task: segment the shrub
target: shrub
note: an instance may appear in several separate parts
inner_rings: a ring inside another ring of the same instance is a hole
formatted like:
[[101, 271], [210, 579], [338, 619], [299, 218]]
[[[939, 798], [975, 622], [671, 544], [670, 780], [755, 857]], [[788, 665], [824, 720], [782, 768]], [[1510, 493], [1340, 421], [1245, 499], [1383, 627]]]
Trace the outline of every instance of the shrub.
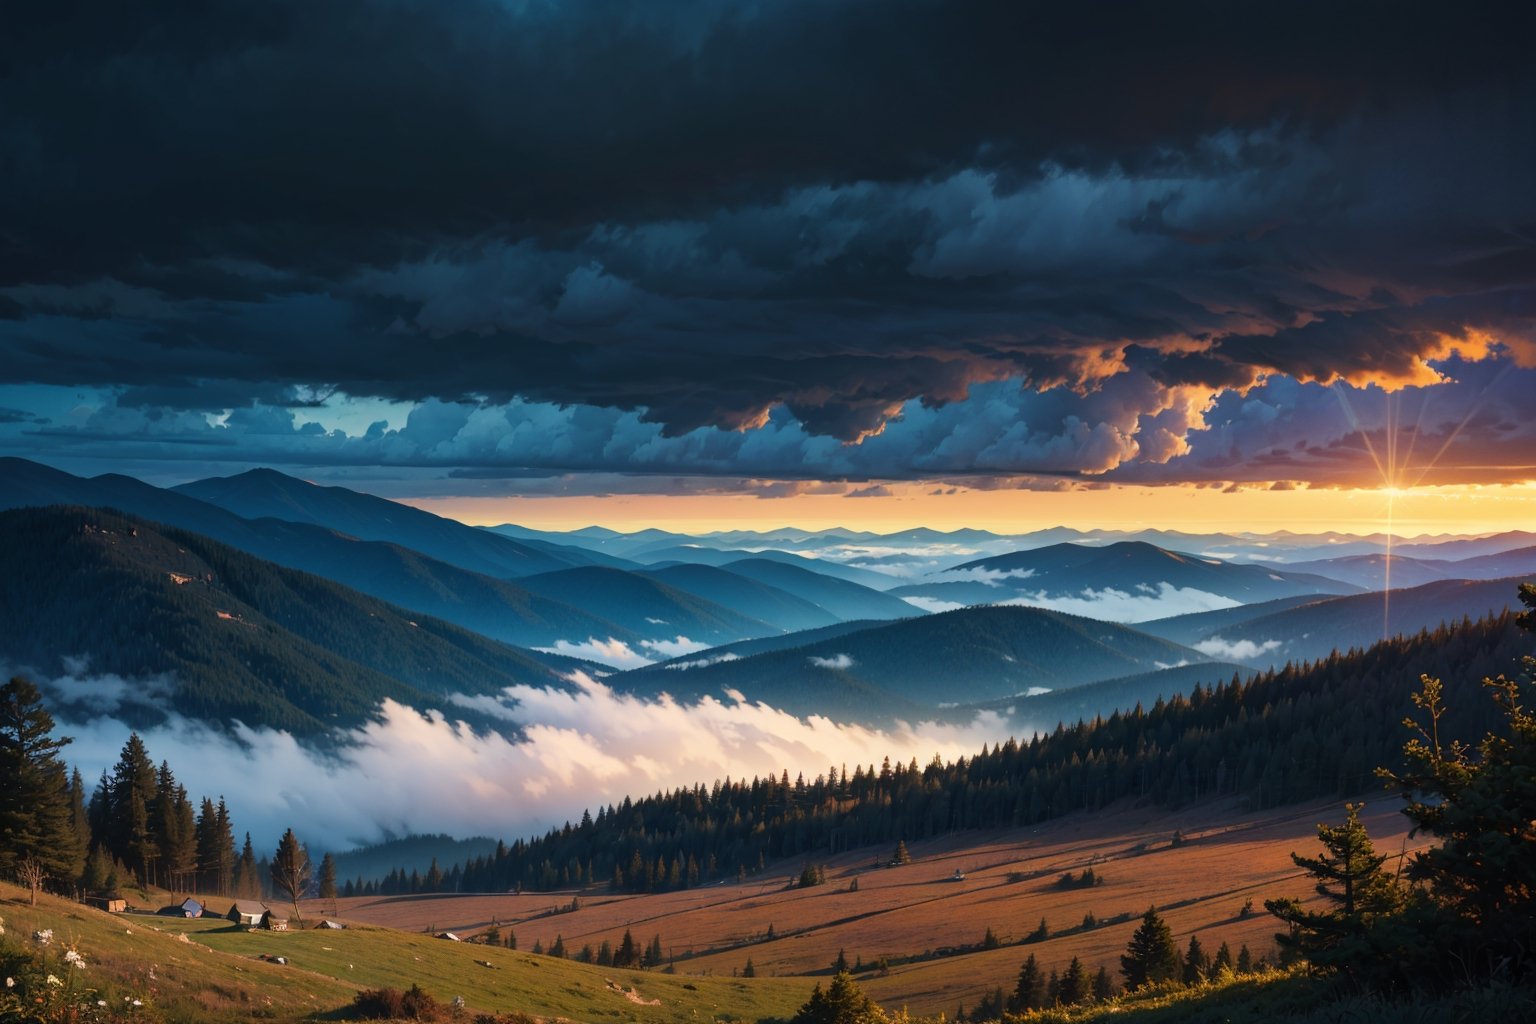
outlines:
[[414, 983], [409, 990], [403, 992], [389, 987], [359, 992], [354, 1000], [353, 1009], [355, 1016], [362, 1019], [436, 1021], [442, 1019], [445, 1014], [444, 1008], [429, 994]]

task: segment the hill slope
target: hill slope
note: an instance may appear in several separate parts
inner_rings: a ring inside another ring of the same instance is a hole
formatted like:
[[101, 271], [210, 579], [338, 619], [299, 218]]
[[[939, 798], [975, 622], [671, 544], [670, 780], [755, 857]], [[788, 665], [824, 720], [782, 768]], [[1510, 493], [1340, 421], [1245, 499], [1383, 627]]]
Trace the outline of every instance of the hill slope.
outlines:
[[1191, 613], [1137, 623], [1137, 629], [1179, 644], [1190, 645], [1221, 631], [1251, 620], [1295, 608], [1333, 599], [1331, 595], [1303, 595], [1217, 610]]
[[896, 619], [912, 617], [920, 611], [907, 602], [878, 590], [822, 572], [816, 563], [801, 565], [770, 558], [747, 558], [727, 563], [725, 567], [729, 571], [786, 591], [823, 608], [841, 620], [880, 619]]
[[678, 564], [662, 568], [647, 570], [640, 574], [730, 609], [745, 616], [765, 622], [781, 630], [791, 632], [831, 625], [842, 620], [827, 609], [784, 590], [737, 573], [702, 564]]
[[[158, 721], [164, 706], [185, 716], [227, 726], [232, 718], [316, 738], [333, 727], [359, 724], [386, 698], [418, 708], [443, 707], [448, 693], [489, 694], [514, 684], [562, 685], [561, 672], [581, 667], [580, 662], [513, 649], [447, 623], [395, 607], [316, 576], [267, 563], [201, 536], [97, 510], [53, 507], [0, 512], [0, 622], [0, 659], [52, 676], [121, 676], [119, 713], [131, 721]], [[65, 683], [59, 695], [99, 707], [104, 683]], [[168, 693], [132, 692], [160, 678]]]
[[510, 582], [457, 567], [391, 543], [357, 541], [324, 527], [275, 519], [248, 520], [219, 507], [127, 477], [111, 475], [84, 479], [21, 459], [0, 459], [0, 509], [66, 504], [113, 509], [198, 533], [271, 562], [316, 573], [381, 599], [458, 624], [504, 642], [527, 647], [548, 646], [565, 637], [605, 636], [633, 643], [654, 632], [636, 634], [577, 608], [536, 595]]
[[889, 624], [887, 620], [857, 620], [788, 634], [756, 638], [719, 645], [660, 663], [652, 667], [679, 670], [695, 667], [702, 661], [721, 660], [732, 660], [770, 652], [790, 650], [828, 639], [849, 635]]
[[1536, 547], [1527, 547], [1455, 560], [1406, 556], [1395, 553], [1390, 559], [1384, 554], [1364, 555], [1296, 564], [1290, 568], [1300, 571], [1317, 572], [1331, 577], [1356, 583], [1374, 590], [1382, 589], [1388, 582], [1395, 588], [1413, 587], [1429, 582], [1452, 579], [1481, 580], [1536, 574]]
[[[192, 920], [109, 914], [45, 894], [34, 909], [16, 886], [0, 882], [9, 936], [0, 939], [8, 964], [24, 963], [30, 950], [13, 956], [24, 935], [47, 928], [81, 951], [87, 963], [80, 984], [118, 1002], [142, 996], [142, 1010], [87, 1019], [196, 1022], [345, 1020], [353, 1017], [351, 1004], [359, 989], [420, 986], [444, 1008], [461, 996], [467, 1006], [453, 1017], [467, 1021], [482, 1013], [538, 1020], [610, 1021], [628, 1024], [692, 1024], [708, 1014], [724, 1022], [788, 1018], [808, 996], [813, 982], [803, 978], [676, 977], [664, 972], [617, 969], [493, 946], [441, 941], [419, 928], [409, 932], [352, 923], [343, 931], [296, 929], [277, 933], [235, 928], [217, 917]], [[305, 909], [306, 924], [331, 911], [315, 904]]]
[[966, 704], [1008, 697], [1035, 688], [1057, 689], [1176, 664], [1204, 660], [1199, 653], [1125, 627], [1041, 609], [998, 607], [970, 609], [900, 621], [787, 649], [681, 670], [653, 667], [626, 673], [611, 680], [615, 686], [641, 692], [667, 691], [679, 695], [717, 694], [726, 688], [796, 713], [840, 713], [858, 721], [876, 721], [950, 704]]
[[272, 518], [326, 527], [360, 539], [399, 544], [461, 568], [500, 577], [514, 577], [591, 564], [617, 564], [619, 560], [577, 548], [547, 542], [529, 543], [477, 528], [406, 505], [342, 487], [320, 486], [268, 469], [255, 469], [235, 476], [194, 481], [172, 489], [178, 493], [215, 505], [248, 519]]
[[1274, 567], [1234, 563], [1172, 551], [1143, 542], [1127, 541], [1096, 547], [1066, 543], [974, 560], [929, 576], [921, 582], [893, 589], [892, 594], [960, 603], [993, 603], [1011, 600], [1044, 600], [1112, 593], [1153, 598], [1171, 591], [1188, 591], [1243, 604], [1305, 594], [1346, 594], [1359, 592], [1360, 587], [1313, 574], [1292, 573]]
[[[631, 632], [665, 638], [686, 637], [694, 641], [711, 644], [782, 632], [776, 627], [677, 588], [649, 575], [611, 568], [589, 567], [525, 577], [517, 582], [527, 590], [563, 604], [580, 607]], [[582, 641], [588, 636], [571, 637]]]
[[1225, 657], [1260, 667], [1328, 657], [1331, 652], [1365, 647], [1386, 637], [1410, 634], [1448, 622], [1494, 614], [1518, 605], [1517, 586], [1524, 578], [1475, 582], [1462, 580], [1443, 581], [1390, 592], [1386, 601], [1381, 593], [1348, 596], [1313, 602], [1213, 630], [1205, 637], [1190, 644], [1214, 657]]

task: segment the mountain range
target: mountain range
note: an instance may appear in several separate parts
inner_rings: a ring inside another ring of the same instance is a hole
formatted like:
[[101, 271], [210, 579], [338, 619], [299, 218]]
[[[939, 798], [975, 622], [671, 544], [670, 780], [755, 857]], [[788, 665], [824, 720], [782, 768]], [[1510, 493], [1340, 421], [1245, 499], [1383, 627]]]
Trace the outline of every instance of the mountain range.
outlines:
[[54, 506], [0, 512], [0, 619], [7, 623], [0, 660], [49, 682], [67, 718], [112, 712], [137, 725], [162, 721], [168, 712], [226, 727], [234, 722], [276, 728], [315, 739], [332, 729], [354, 727], [373, 715], [384, 698], [421, 709], [453, 707], [452, 694], [494, 694], [511, 685], [564, 686], [565, 674], [591, 666], [572, 659], [517, 650], [445, 622], [381, 602], [321, 577], [265, 562], [203, 536], [103, 510]]
[[[385, 697], [418, 707], [447, 707], [451, 694], [492, 695], [511, 685], [563, 686], [572, 671], [600, 674], [621, 691], [693, 698], [733, 693], [789, 711], [866, 722], [969, 714], [979, 707], [1011, 707], [1020, 716], [1103, 712], [1249, 667], [1272, 667], [1510, 606], [1516, 577], [1536, 570], [1536, 548], [1526, 532], [1398, 544], [1393, 583], [1435, 578], [1385, 594], [1365, 592], [1384, 560], [1370, 549], [1307, 561], [1300, 553], [1376, 542], [1328, 535], [1200, 535], [1141, 531], [1180, 549], [1099, 532], [1056, 529], [1011, 537], [980, 531], [735, 531], [693, 536], [648, 529], [627, 535], [596, 527], [557, 534], [511, 526], [480, 529], [380, 498], [260, 470], [163, 489], [117, 474], [85, 479], [25, 460], [2, 459], [0, 477], [0, 565], [8, 569], [0, 659], [55, 679], [115, 677], [114, 694], [81, 691], [64, 702], [80, 714], [114, 701], [131, 717], [175, 712], [227, 726], [235, 718], [312, 737], [365, 720]], [[1243, 546], [1293, 560], [1256, 563], [1213, 557], [1212, 548]], [[1191, 594], [1208, 607], [1194, 614], [1155, 617]], [[138, 701], [121, 680], [152, 680], [156, 692]], [[1065, 610], [1140, 622], [1134, 628]]]
[[1123, 626], [1042, 609], [1018, 607], [977, 607], [872, 626], [830, 637], [821, 631], [804, 644], [753, 653], [713, 652], [624, 673], [607, 680], [618, 689], [647, 694], [666, 692], [688, 698], [732, 692], [799, 714], [836, 713], [845, 720], [868, 722], [926, 713], [948, 706], [976, 704], [1044, 690], [1054, 690], [1208, 659], [1196, 651]]
[[1230, 603], [1246, 603], [1300, 595], [1357, 593], [1362, 587], [1310, 573], [1297, 573], [1271, 566], [1236, 563], [1164, 549], [1142, 541], [1121, 541], [1100, 548], [1066, 543], [968, 561], [891, 590], [892, 595], [960, 605], [1011, 602], [1040, 603], [1055, 598], [1077, 598], [1112, 591], [1125, 596], [1155, 598], [1182, 591]]
[[1369, 593], [1302, 602], [1288, 608], [1275, 602], [1138, 624], [1144, 631], [1189, 645], [1206, 656], [1233, 660], [1261, 668], [1324, 658], [1333, 652], [1366, 647], [1374, 642], [1469, 618], [1474, 620], [1518, 606], [1517, 588], [1527, 577], [1477, 581], [1447, 580], [1384, 593]]

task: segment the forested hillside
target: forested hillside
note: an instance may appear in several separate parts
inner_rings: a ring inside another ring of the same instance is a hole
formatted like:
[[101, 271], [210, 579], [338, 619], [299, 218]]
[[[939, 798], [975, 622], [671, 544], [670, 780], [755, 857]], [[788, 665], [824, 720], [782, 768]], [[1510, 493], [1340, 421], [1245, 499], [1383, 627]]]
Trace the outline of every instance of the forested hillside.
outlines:
[[1376, 788], [1375, 767], [1396, 764], [1404, 737], [1402, 724], [1421, 673], [1443, 677], [1452, 711], [1442, 723], [1447, 735], [1475, 738], [1494, 725], [1497, 711], [1481, 692], [1482, 676], [1516, 672], [1532, 644], [1509, 613], [1375, 645], [1367, 650], [1207, 688], [1144, 708], [1066, 727], [1025, 742], [1012, 741], [951, 764], [832, 767], [816, 780], [780, 778], [721, 781], [596, 809], [595, 815], [531, 841], [519, 841], [446, 874], [443, 886], [480, 890], [557, 887], [596, 879], [626, 890], [667, 888], [757, 869], [769, 860], [937, 835], [960, 829], [1018, 827], [1128, 797], [1172, 805], [1219, 794], [1240, 796], [1259, 808], [1319, 797], [1351, 795]]
[[1291, 572], [1281, 567], [1236, 563], [1166, 549], [1140, 541], [1122, 541], [1100, 547], [1069, 543], [1007, 553], [970, 561], [892, 590], [892, 594], [952, 601], [965, 604], [998, 602], [1014, 597], [1079, 597], [1087, 590], [1155, 594], [1164, 588], [1191, 589], [1247, 604], [1296, 595], [1357, 593], [1362, 588], [1314, 574]]
[[[1497, 580], [1447, 580], [1389, 592], [1386, 597], [1379, 593], [1336, 597], [1257, 615], [1211, 629], [1203, 639], [1186, 641], [1199, 648], [1264, 668], [1326, 657], [1330, 651], [1364, 647], [1386, 636], [1407, 634], [1465, 617], [1480, 618], [1517, 606], [1517, 578]], [[1138, 627], [1158, 635], [1183, 636], [1198, 626], [1202, 616], [1163, 620], [1174, 629], [1165, 633], [1155, 622]], [[1214, 622], [1227, 612], [1201, 613]]]
[[[630, 672], [611, 680], [616, 687], [643, 693], [665, 690], [679, 696], [718, 693], [727, 688], [798, 714], [837, 714], [856, 721], [874, 721], [922, 709], [1007, 698], [1034, 688], [1059, 689], [1179, 664], [1208, 660], [1198, 652], [1123, 626], [1044, 609], [1020, 607], [978, 607], [884, 623], [843, 635], [815, 632], [814, 642], [687, 669], [651, 667]], [[716, 652], [701, 652], [696, 660], [709, 662]]]
[[445, 620], [503, 642], [527, 647], [552, 645], [559, 640], [604, 636], [634, 644], [646, 636], [665, 636], [653, 630], [636, 634], [581, 609], [536, 595], [509, 581], [459, 567], [394, 543], [363, 541], [325, 526], [270, 518], [252, 520], [175, 491], [157, 488], [127, 476], [109, 475], [85, 479], [21, 459], [0, 459], [0, 509], [69, 505], [110, 509], [199, 534], [278, 565], [314, 573], [388, 602]]
[[247, 519], [269, 518], [322, 526], [359, 539], [395, 543], [454, 566], [499, 577], [515, 577], [591, 564], [618, 564], [617, 560], [575, 547], [547, 543], [531, 544], [460, 523], [404, 504], [341, 487], [323, 487], [270, 469], [255, 469], [234, 476], [199, 480], [173, 488], [176, 492], [225, 509]]
[[[92, 509], [51, 507], [0, 512], [0, 620], [8, 624], [0, 640], [0, 659], [43, 677], [114, 674], [127, 681], [117, 713], [132, 725], [158, 722], [166, 708], [226, 728], [233, 718], [316, 738], [334, 727], [358, 724], [386, 697], [416, 707], [442, 706], [446, 693], [493, 693], [516, 683], [562, 685], [559, 671], [582, 663], [508, 647], [442, 621], [400, 609], [316, 576], [267, 563], [196, 534]], [[82, 701], [100, 700], [95, 686], [65, 684], [55, 696], [67, 718], [73, 693]], [[143, 692], [142, 687], [156, 677], [167, 683], [165, 693]]]

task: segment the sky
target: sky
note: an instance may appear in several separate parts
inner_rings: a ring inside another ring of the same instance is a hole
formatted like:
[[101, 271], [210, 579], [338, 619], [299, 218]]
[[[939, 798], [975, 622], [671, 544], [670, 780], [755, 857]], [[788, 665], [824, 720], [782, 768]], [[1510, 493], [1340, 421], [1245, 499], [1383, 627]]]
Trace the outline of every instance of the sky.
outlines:
[[88, 1], [8, 10], [0, 69], [0, 451], [79, 473], [126, 472], [161, 485], [264, 466], [405, 500], [474, 522], [676, 528], [1128, 525], [1377, 531], [1389, 516], [1403, 532], [1483, 532], [1536, 522], [1536, 72], [1526, 49], [1536, 18], [1530, 5], [1467, 3], [1429, 13], [1385, 3], [1085, 4], [903, 0], [677, 0], [625, 5], [574, 0], [343, 0], [134, 5]]

